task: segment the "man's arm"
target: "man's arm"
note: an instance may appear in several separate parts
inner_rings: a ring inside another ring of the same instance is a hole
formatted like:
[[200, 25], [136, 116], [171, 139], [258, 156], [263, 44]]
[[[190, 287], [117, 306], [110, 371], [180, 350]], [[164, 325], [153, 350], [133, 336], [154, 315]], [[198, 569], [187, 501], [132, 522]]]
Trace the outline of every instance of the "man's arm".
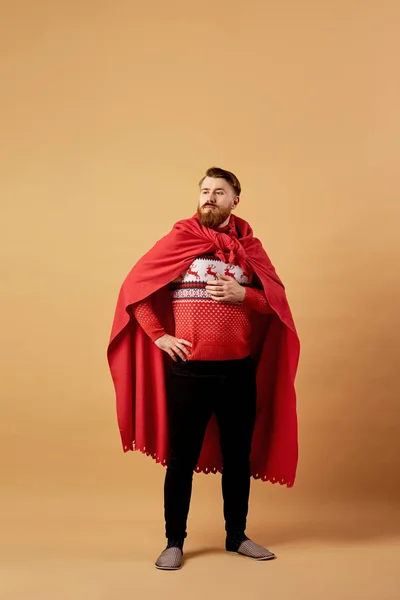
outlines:
[[139, 324], [145, 332], [151, 339], [154, 343], [159, 338], [165, 334], [165, 330], [160, 323], [154, 311], [152, 303], [151, 296], [149, 296], [133, 306], [132, 312]]
[[274, 312], [270, 306], [266, 298], [264, 291], [251, 287], [246, 287], [245, 289], [246, 291], [243, 303], [245, 305], [249, 308], [255, 311], [265, 314], [269, 314]]
[[190, 351], [187, 347], [193, 345], [186, 340], [176, 338], [176, 337], [166, 333], [159, 321], [157, 316], [154, 311], [150, 295], [132, 307], [132, 312], [141, 327], [154, 343], [162, 350], [171, 356], [176, 363], [179, 357], [185, 362], [190, 355]]

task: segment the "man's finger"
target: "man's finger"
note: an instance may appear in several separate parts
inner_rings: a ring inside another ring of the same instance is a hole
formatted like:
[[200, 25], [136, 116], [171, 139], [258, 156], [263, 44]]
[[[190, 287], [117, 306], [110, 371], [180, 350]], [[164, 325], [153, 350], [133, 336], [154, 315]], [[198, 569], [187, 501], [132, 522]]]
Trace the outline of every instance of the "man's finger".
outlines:
[[172, 350], [172, 349], [168, 350], [167, 352], [174, 361], [177, 362], [177, 360], [173, 351]]
[[182, 360], [186, 360], [186, 357], [184, 353], [180, 350], [178, 346], [177, 346], [173, 348], [173, 350]]
[[225, 292], [221, 290], [222, 291], [213, 291], [209, 292], [211, 296], [216, 296], [220, 297], [225, 295]]
[[192, 346], [192, 343], [186, 340], [182, 339], [178, 339], [178, 343], [179, 342], [186, 345]]
[[217, 276], [218, 278], [223, 280], [228, 281], [232, 280], [232, 277], [226, 276], [228, 275], [217, 274]]
[[190, 354], [190, 353], [189, 349], [185, 347], [182, 343], [178, 342], [177, 343], [177, 347], [180, 348], [188, 357]]
[[209, 295], [211, 296], [211, 299], [218, 301], [224, 300], [224, 296], [213, 295]]

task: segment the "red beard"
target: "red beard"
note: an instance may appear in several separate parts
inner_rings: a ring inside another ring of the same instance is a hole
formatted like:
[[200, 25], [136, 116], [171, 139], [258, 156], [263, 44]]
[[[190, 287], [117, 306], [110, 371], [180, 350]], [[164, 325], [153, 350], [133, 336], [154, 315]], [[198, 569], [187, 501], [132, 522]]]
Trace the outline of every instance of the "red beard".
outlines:
[[207, 227], [214, 229], [218, 227], [230, 216], [231, 212], [229, 208], [222, 209], [214, 205], [213, 209], [205, 211], [203, 210], [205, 205], [201, 206], [203, 207], [198, 206], [197, 211], [199, 218], [201, 224]]

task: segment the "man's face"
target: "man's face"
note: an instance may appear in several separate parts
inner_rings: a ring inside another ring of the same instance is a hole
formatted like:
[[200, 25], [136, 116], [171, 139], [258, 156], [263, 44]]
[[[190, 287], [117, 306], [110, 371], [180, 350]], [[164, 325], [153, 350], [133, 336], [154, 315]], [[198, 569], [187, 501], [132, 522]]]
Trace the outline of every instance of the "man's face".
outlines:
[[238, 204], [239, 198], [232, 187], [225, 179], [219, 178], [206, 177], [201, 185], [199, 202], [197, 211], [201, 224], [213, 228], [226, 225], [228, 223], [232, 208]]

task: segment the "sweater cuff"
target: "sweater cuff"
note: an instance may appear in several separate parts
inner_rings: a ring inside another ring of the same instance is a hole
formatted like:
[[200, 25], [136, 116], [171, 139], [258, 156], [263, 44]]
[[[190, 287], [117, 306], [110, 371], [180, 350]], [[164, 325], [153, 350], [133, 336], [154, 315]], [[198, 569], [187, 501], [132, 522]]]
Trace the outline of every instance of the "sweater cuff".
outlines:
[[244, 305], [253, 310], [266, 314], [272, 312], [271, 308], [267, 300], [263, 291], [255, 288], [250, 287], [246, 287], [246, 293], [243, 302]]
[[166, 334], [165, 330], [161, 326], [161, 330], [160, 328], [150, 330], [152, 331], [146, 331], [147, 334], [153, 342], [154, 342], [161, 337]]

